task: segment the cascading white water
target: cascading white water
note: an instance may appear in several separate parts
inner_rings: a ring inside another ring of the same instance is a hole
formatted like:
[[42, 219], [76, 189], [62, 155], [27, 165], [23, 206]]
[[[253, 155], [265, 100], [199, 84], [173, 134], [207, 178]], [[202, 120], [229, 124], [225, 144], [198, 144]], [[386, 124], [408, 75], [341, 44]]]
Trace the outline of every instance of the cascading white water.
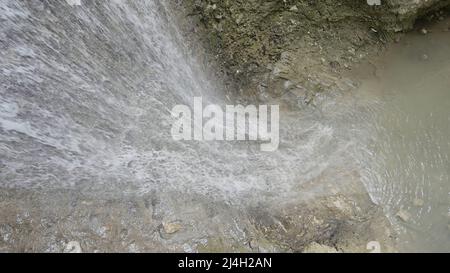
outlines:
[[282, 199], [298, 185], [315, 177], [335, 162], [332, 156], [346, 146], [335, 138], [333, 125], [308, 119], [286, 114], [282, 118], [282, 143], [279, 151], [274, 153], [258, 152], [258, 146], [250, 143], [176, 142], [171, 140], [170, 129], [172, 122], [170, 111], [175, 104], [191, 104], [195, 96], [202, 96], [205, 104], [212, 103], [223, 105], [227, 102], [221, 88], [207, 79], [193, 58], [187, 55], [181, 39], [165, 5], [158, 1], [97, 1], [79, 6], [70, 6], [65, 1], [47, 2], [30, 2], [2, 1], [2, 47], [1, 146], [3, 158], [2, 187], [49, 188], [74, 188], [81, 191], [118, 192], [125, 187], [140, 192], [161, 188], [190, 192], [196, 192], [229, 198], [240, 194], [260, 196], [261, 192]]

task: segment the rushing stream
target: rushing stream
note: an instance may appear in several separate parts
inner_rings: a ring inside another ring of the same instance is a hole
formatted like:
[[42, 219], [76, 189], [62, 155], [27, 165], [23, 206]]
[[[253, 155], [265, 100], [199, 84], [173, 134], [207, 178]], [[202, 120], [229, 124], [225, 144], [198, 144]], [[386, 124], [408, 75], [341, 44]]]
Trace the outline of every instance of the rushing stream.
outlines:
[[[380, 80], [368, 79], [358, 92], [344, 95], [337, 92], [317, 98], [318, 106], [282, 111], [280, 123], [280, 147], [275, 153], [260, 152], [258, 143], [240, 142], [188, 142], [172, 140], [170, 132], [172, 122], [171, 109], [178, 104], [192, 104], [194, 96], [203, 97], [204, 103], [229, 104], [235, 102], [185, 48], [169, 10], [162, 1], [93, 1], [80, 6], [70, 6], [64, 1], [30, 1], [0, 0], [0, 187], [4, 189], [24, 189], [44, 192], [56, 189], [71, 190], [88, 195], [121, 197], [156, 192], [176, 192], [183, 196], [201, 196], [239, 206], [282, 204], [336, 193], [362, 179], [375, 201], [384, 207], [401, 236], [399, 241], [404, 250], [450, 250], [448, 223], [449, 193], [450, 74], [450, 37], [448, 33], [432, 33], [426, 36], [412, 35], [391, 51]], [[200, 213], [188, 215], [161, 200], [161, 207], [174, 218], [188, 221], [207, 216]], [[196, 238], [205, 233], [210, 226], [205, 226], [189, 235]], [[193, 199], [182, 204], [182, 209], [194, 208], [198, 200]], [[411, 216], [402, 223], [395, 215], [400, 211]]]

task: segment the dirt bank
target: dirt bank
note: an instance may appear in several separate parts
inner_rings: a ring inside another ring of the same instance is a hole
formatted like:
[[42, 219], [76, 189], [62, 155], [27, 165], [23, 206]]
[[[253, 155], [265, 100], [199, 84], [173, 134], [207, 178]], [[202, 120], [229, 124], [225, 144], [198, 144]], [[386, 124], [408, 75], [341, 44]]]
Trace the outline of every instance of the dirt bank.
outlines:
[[[400, 0], [381, 1], [381, 5], [369, 5], [367, 1], [348, 0], [344, 1], [313, 1], [295, 0], [241, 1], [192, 0], [174, 1], [174, 5], [185, 9], [190, 22], [184, 30], [188, 33], [201, 33], [201, 39], [225, 73], [231, 78], [244, 95], [252, 95], [264, 101], [267, 96], [277, 96], [291, 89], [301, 89], [296, 91], [308, 102], [315, 93], [328, 89], [339, 88], [336, 83], [342, 72], [375, 55], [384, 49], [386, 43], [393, 41], [397, 33], [411, 29], [416, 19], [429, 12], [449, 4], [447, 0], [418, 1]], [[310, 92], [314, 94], [304, 94]]]
[[[308, 201], [292, 200], [287, 204], [271, 204], [263, 203], [238, 206], [199, 195], [189, 195], [179, 192], [157, 192], [141, 195], [102, 196], [69, 190], [41, 191], [0, 189], [0, 252], [55, 252], [72, 251], [66, 248], [70, 242], [77, 242], [83, 252], [280, 252], [323, 251], [316, 248], [317, 243], [327, 251], [344, 252], [368, 252], [366, 245], [372, 241], [379, 241], [382, 251], [392, 251], [392, 235], [387, 222], [381, 210], [373, 204], [356, 179], [351, 177], [347, 186], [353, 190], [335, 189], [335, 195], [318, 197]], [[313, 184], [317, 187], [325, 186], [322, 182], [317, 181]]]

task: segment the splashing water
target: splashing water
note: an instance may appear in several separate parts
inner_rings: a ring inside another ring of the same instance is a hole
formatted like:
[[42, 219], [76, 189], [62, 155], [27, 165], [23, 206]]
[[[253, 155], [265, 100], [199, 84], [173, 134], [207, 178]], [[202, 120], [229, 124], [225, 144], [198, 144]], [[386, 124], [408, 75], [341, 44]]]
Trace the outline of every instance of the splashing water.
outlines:
[[157, 189], [174, 189], [179, 191], [199, 193], [228, 199], [240, 196], [254, 196], [258, 201], [266, 197], [284, 200], [290, 195], [298, 197], [304, 193], [292, 190], [302, 183], [320, 175], [323, 170], [339, 165], [334, 158], [348, 157], [342, 152], [352, 141], [336, 138], [333, 122], [312, 111], [303, 113], [286, 113], [281, 118], [282, 147], [276, 153], [261, 153], [258, 145], [244, 142], [177, 142], [171, 140], [170, 129], [172, 120], [169, 109], [178, 104], [191, 104], [194, 96], [203, 97], [204, 104], [215, 103], [221, 105], [229, 103], [222, 88], [206, 77], [193, 57], [188, 55], [167, 7], [159, 1], [119, 1], [86, 3], [81, 6], [71, 6], [64, 3], [6, 1], [2, 7], [2, 26], [1, 85], [2, 91], [0, 116], [2, 163], [2, 187], [13, 188], [17, 187], [46, 189], [70, 188], [85, 192], [121, 193], [129, 191], [142, 193]]

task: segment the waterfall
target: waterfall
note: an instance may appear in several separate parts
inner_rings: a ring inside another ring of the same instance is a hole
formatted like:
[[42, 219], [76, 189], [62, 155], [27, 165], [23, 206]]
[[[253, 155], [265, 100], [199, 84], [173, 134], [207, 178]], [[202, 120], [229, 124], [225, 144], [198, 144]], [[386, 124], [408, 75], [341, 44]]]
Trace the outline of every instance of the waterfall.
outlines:
[[298, 196], [299, 192], [291, 192], [301, 182], [314, 178], [330, 165], [328, 161], [320, 159], [320, 150], [330, 152], [340, 150], [332, 147], [333, 127], [302, 117], [284, 116], [284, 139], [280, 151], [273, 153], [261, 153], [257, 146], [247, 143], [173, 142], [170, 135], [171, 118], [170, 111], [175, 104], [190, 104], [195, 96], [202, 96], [204, 101], [223, 105], [228, 102], [218, 82], [209, 79], [193, 57], [187, 53], [183, 40], [164, 1], [83, 1], [81, 5], [70, 5], [65, 1], [25, 1], [3, 0], [1, 7], [1, 89], [0, 136], [2, 164], [6, 166], [1, 174], [2, 187], [17, 188], [61, 189], [68, 188], [84, 192], [119, 193], [130, 191], [143, 193], [157, 189], [171, 189], [184, 192], [198, 193], [226, 198], [251, 195], [285, 198], [289, 195]]

